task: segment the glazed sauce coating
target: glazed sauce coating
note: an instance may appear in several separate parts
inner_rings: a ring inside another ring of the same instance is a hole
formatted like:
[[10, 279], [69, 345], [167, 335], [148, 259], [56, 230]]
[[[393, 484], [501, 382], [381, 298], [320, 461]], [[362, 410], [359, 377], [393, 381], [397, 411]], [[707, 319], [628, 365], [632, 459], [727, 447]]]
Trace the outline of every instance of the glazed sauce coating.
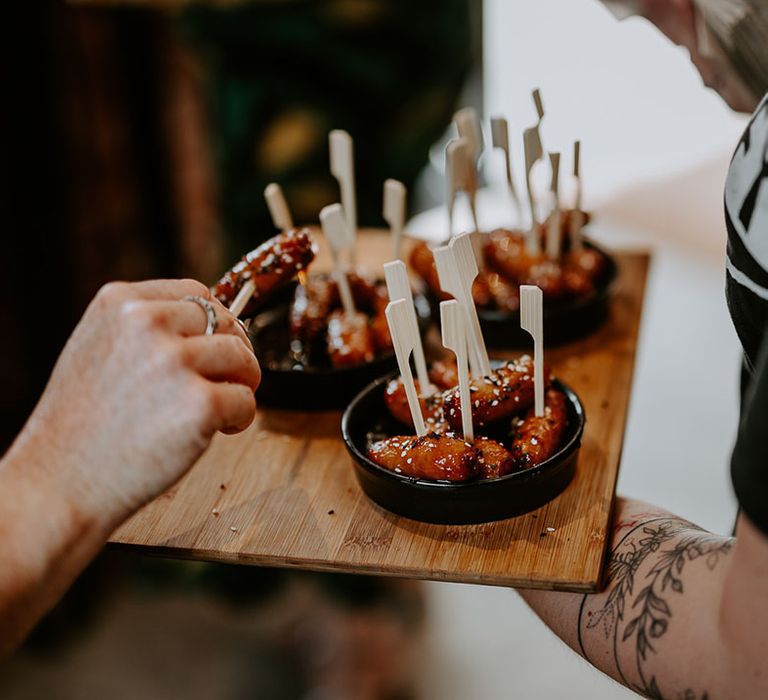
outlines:
[[531, 256], [526, 252], [525, 239], [521, 232], [502, 229], [496, 229], [486, 236], [483, 246], [483, 253], [486, 262], [491, 269], [510, 280], [518, 280], [527, 276], [532, 265], [545, 260], [544, 256]]
[[511, 283], [497, 272], [490, 271], [485, 273], [485, 283], [493, 301], [492, 307], [509, 312], [515, 312], [519, 310], [520, 305], [519, 286]]
[[497, 478], [518, 470], [516, 463], [511, 453], [500, 443], [487, 437], [477, 437], [473, 444], [480, 452], [479, 464], [480, 478]]
[[427, 285], [433, 295], [440, 300], [444, 300], [451, 299], [451, 296], [443, 292], [440, 286], [436, 267], [433, 254], [426, 243], [419, 243], [413, 247], [409, 259], [410, 266], [421, 278]]
[[327, 336], [328, 353], [332, 365], [337, 368], [352, 366], [372, 361], [375, 356], [375, 349], [373, 336], [368, 323], [368, 317], [359, 311], [348, 315], [342, 310], [333, 311], [328, 319]]
[[524, 417], [517, 420], [515, 436], [510, 446], [510, 451], [516, 470], [525, 469], [535, 466], [552, 456], [559, 448], [567, 426], [567, 400], [565, 395], [557, 389], [549, 388], [545, 395], [545, 407], [544, 416], [536, 417], [533, 408], [529, 409]]
[[298, 272], [306, 268], [315, 256], [315, 247], [309, 230], [305, 228], [290, 230], [277, 235], [247, 254], [223, 276], [213, 289], [214, 296], [227, 307], [232, 303], [240, 290], [247, 281], [252, 280], [256, 288], [254, 294], [240, 316], [247, 317], [253, 314], [260, 304], [295, 277]]
[[430, 381], [436, 388], [443, 390], [456, 387], [458, 383], [458, 372], [455, 358], [450, 360], [439, 360], [432, 363], [428, 369], [428, 373]]
[[388, 324], [385, 313], [389, 300], [387, 289], [385, 285], [380, 285], [375, 288], [375, 295], [373, 299], [373, 315], [371, 319], [371, 330], [373, 334], [375, 344], [378, 352], [383, 352], [391, 350], [393, 346]]
[[[473, 426], [478, 429], [526, 410], [534, 402], [533, 359], [525, 354], [516, 360], [508, 362], [492, 372], [490, 376], [471, 380], [470, 385], [470, 394], [472, 410]], [[446, 391], [444, 409], [446, 419], [453, 430], [461, 431], [462, 417], [458, 390], [454, 389]], [[545, 366], [545, 377], [549, 378], [549, 372]]]
[[478, 477], [480, 452], [476, 447], [457, 438], [432, 433], [422, 437], [412, 436], [396, 436], [373, 443], [368, 449], [368, 457], [377, 464], [396, 473], [415, 478], [461, 482]]
[[327, 318], [330, 313], [339, 303], [338, 287], [335, 281], [323, 276], [310, 276], [305, 285], [297, 285], [289, 316], [292, 336], [306, 342], [312, 342], [323, 334], [327, 325]]
[[[402, 378], [399, 377], [388, 382], [384, 394], [384, 402], [389, 412], [395, 419], [404, 424], [413, 427], [413, 422]], [[414, 380], [420, 403], [422, 415], [427, 423], [427, 428], [434, 432], [444, 432], [447, 428], [443, 415], [443, 398], [441, 393], [425, 397], [421, 395], [421, 391], [418, 380]]]
[[[571, 250], [571, 232], [578, 218], [578, 212], [569, 210], [561, 212], [562, 239], [560, 256], [552, 260], [544, 253], [547, 231], [547, 221], [539, 225], [537, 232], [542, 248], [540, 253], [531, 256], [526, 249], [526, 233], [506, 229], [497, 229], [482, 237], [483, 263], [472, 287], [473, 300], [478, 308], [513, 313], [519, 311], [519, 284], [533, 284], [541, 288], [547, 302], [588, 297], [594, 293], [607, 266], [607, 257], [601, 252], [587, 246], [578, 252]], [[452, 298], [441, 291], [431, 251], [425, 243], [414, 246], [410, 259], [411, 266], [421, 277], [438, 300]], [[586, 212], [580, 212], [585, 224], [591, 219]]]

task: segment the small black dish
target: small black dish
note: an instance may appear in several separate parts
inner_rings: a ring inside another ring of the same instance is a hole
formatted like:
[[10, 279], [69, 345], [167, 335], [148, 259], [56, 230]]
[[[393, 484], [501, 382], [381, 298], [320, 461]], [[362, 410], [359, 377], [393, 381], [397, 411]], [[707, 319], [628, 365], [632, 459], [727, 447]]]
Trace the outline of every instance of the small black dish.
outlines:
[[398, 515], [419, 521], [438, 524], [477, 524], [505, 519], [537, 509], [562, 492], [570, 482], [574, 474], [585, 422], [584, 409], [577, 395], [566, 385], [556, 380], [555, 385], [568, 397], [569, 411], [568, 429], [561, 449], [549, 459], [532, 468], [498, 478], [459, 483], [409, 478], [380, 467], [367, 457], [367, 446], [372, 436], [391, 436], [404, 433], [404, 428], [387, 411], [383, 399], [385, 384], [397, 374], [393, 373], [377, 380], [360, 392], [346, 410], [342, 419], [342, 436], [353, 463], [358, 481], [366, 495], [380, 506]]
[[[597, 250], [605, 256], [607, 263], [593, 294], [583, 298], [551, 303], [545, 301], [543, 311], [543, 325], [546, 330], [545, 340], [549, 346], [562, 344], [587, 335], [599, 327], [608, 316], [611, 297], [618, 270], [614, 258], [601, 248], [590, 241], [584, 240], [584, 246]], [[478, 309], [478, 316], [486, 344], [492, 348], [512, 348], [529, 346], [531, 340], [530, 335], [520, 328], [520, 314], [503, 311]]]
[[[262, 375], [256, 398], [259, 405], [283, 409], [313, 411], [344, 409], [361, 389], [377, 378], [395, 369], [398, 365], [393, 351], [376, 357], [372, 362], [345, 368], [334, 368], [320, 351], [307, 357], [300, 356], [292, 349], [288, 317], [290, 305], [285, 303], [270, 308], [254, 318], [249, 331], [249, 335], [261, 367]], [[422, 333], [429, 323], [430, 315], [429, 303], [423, 295], [414, 294], [414, 303]]]

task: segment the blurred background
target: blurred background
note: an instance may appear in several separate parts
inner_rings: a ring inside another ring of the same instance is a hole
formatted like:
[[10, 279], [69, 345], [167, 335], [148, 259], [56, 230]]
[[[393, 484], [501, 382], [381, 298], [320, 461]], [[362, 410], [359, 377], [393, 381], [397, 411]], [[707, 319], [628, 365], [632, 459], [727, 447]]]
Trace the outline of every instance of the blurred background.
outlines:
[[[328, 169], [327, 131], [344, 127], [355, 137], [360, 223], [381, 226], [381, 181], [390, 176], [409, 186], [412, 234], [437, 239], [445, 230], [441, 153], [455, 108], [471, 103], [485, 117], [503, 113], [516, 134], [536, 118], [529, 91], [540, 86], [547, 112], [542, 129], [546, 149], [568, 152], [573, 139], [581, 138], [586, 207], [596, 214], [592, 236], [609, 247], [652, 246], [654, 254], [619, 487], [624, 494], [645, 498], [719, 532], [729, 531], [736, 511], [726, 467], [736, 425], [739, 348], [724, 305], [722, 185], [730, 154], [745, 122], [702, 85], [683, 50], [676, 49], [642, 18], [618, 22], [595, 0], [421, 0], [269, 0], [191, 5], [164, 0], [15, 3], [1, 31], [0, 198], [3, 250], [0, 256], [0, 387], [0, 445], [7, 446], [30, 412], [65, 339], [94, 292], [107, 280], [189, 275], [210, 283], [239, 255], [273, 233], [262, 191], [273, 179], [281, 183], [298, 222], [314, 223], [321, 207], [339, 198]], [[633, 695], [590, 669], [540, 625], [512, 591], [450, 584], [420, 583], [167, 561], [108, 551], [91, 568], [17, 655], [0, 669], [0, 698], [233, 698], [318, 699], [615, 698]], [[502, 161], [487, 150], [479, 212], [481, 226], [508, 222], [512, 211], [501, 187]], [[513, 139], [513, 168], [521, 172], [522, 139]]]

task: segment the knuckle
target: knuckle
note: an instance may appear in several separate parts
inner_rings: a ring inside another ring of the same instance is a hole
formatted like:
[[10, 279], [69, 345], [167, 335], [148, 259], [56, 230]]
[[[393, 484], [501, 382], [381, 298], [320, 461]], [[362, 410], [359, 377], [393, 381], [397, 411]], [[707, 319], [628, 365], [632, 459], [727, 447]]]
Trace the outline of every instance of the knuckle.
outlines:
[[119, 310], [122, 323], [128, 326], [132, 332], [145, 332], [154, 328], [157, 324], [157, 320], [150, 307], [143, 301], [122, 301]]
[[181, 280], [188, 294], [208, 298], [210, 297], [210, 291], [208, 287], [199, 281], [189, 278]]
[[95, 300], [101, 304], [106, 305], [110, 305], [124, 299], [128, 294], [130, 284], [125, 282], [113, 281], [105, 284], [99, 289], [96, 295]]

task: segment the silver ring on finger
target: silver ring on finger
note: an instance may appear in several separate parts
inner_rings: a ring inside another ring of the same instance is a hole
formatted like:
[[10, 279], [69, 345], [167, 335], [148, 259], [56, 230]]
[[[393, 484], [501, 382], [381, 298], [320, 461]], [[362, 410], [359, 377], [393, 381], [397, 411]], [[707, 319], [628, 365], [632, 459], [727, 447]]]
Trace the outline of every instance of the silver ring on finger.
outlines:
[[218, 327], [218, 318], [213, 304], [207, 299], [198, 295], [189, 295], [182, 298], [182, 300], [192, 302], [201, 307], [206, 314], [207, 322], [204, 335], [209, 336], [214, 334]]

